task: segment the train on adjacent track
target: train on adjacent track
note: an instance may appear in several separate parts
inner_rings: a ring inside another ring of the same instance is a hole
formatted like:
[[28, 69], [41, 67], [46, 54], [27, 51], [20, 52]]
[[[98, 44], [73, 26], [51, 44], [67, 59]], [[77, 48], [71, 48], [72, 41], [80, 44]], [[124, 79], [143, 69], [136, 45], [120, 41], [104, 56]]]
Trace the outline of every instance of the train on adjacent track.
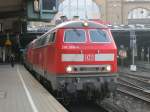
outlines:
[[26, 67], [30, 70], [35, 72], [37, 77], [41, 82], [46, 81], [49, 87], [51, 92], [58, 98], [65, 100], [72, 99], [73, 96], [77, 101], [80, 95], [85, 97], [90, 100], [102, 100], [110, 95], [110, 93], [114, 92], [116, 88], [117, 70], [117, 48], [113, 39], [110, 29], [106, 26], [100, 23], [92, 21], [77, 20], [75, 21], [68, 21], [61, 24], [50, 30], [38, 38], [34, 40], [27, 46], [25, 54], [24, 62]]

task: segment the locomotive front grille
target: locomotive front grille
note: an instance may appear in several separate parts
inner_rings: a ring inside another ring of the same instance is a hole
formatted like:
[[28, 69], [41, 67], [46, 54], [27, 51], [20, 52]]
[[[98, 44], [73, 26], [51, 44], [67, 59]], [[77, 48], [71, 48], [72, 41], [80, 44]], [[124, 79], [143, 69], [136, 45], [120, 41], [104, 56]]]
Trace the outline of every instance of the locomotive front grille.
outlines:
[[99, 71], [99, 67], [79, 67], [79, 69], [78, 67], [79, 71]]
[[109, 65], [90, 65], [92, 66], [88, 65], [80, 65], [76, 66], [69, 66], [72, 67], [72, 72], [75, 73], [95, 73], [106, 72], [110, 72], [107, 70], [107, 66]]

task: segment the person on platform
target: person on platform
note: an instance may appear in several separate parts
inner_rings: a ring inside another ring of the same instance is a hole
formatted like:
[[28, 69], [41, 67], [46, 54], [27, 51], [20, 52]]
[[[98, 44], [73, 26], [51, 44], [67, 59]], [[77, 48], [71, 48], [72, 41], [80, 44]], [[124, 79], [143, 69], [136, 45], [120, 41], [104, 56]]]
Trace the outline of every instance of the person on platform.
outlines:
[[10, 62], [12, 67], [14, 67], [15, 58], [14, 54], [11, 54], [10, 57]]

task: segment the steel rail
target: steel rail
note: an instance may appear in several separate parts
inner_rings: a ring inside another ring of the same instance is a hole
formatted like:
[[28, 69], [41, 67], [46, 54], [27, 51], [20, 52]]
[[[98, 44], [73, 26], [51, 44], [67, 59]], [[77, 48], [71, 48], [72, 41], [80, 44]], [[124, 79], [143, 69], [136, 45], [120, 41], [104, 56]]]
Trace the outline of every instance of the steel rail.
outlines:
[[142, 96], [138, 95], [128, 91], [118, 88], [117, 91], [131, 96], [139, 99], [147, 102], [150, 103], [150, 99], [148, 98], [146, 98]]
[[118, 80], [118, 86], [121, 86], [117, 88], [117, 91], [121, 92], [126, 94], [137, 98], [150, 103], [150, 89], [148, 85], [150, 85], [150, 77], [146, 76], [142, 76], [134, 73], [133, 75], [132, 73], [120, 72], [123, 74], [121, 74], [119, 79]]
[[146, 88], [144, 89], [150, 90], [150, 79], [140, 78], [132, 76], [124, 75], [120, 77], [118, 81], [123, 80], [125, 81], [123, 82], [127, 81], [126, 82], [131, 84], [140, 88], [141, 87], [142, 88]]
[[124, 83], [120, 83], [119, 81], [118, 86], [122, 86], [120, 87], [118, 87], [117, 90], [118, 91], [126, 94], [134, 97], [142, 100], [150, 103], [150, 91], [147, 90], [141, 87], [138, 87], [134, 85], [131, 83], [126, 82]]
[[109, 112], [126, 112], [128, 111], [124, 108], [118, 105], [111, 100], [110, 99], [106, 99], [102, 102], [101, 103], [100, 105], [104, 108]]
[[150, 72], [150, 68], [145, 67], [145, 65], [140, 66], [142, 65], [137, 65], [138, 68], [142, 71], [146, 72]]
[[[135, 73], [136, 72], [132, 73], [131, 73], [120, 71], [119, 74], [121, 76], [125, 75], [137, 77], [139, 78], [150, 79], [150, 74], [149, 76], [147, 75], [140, 75], [139, 74], [143, 74], [142, 72], [137, 72]], [[138, 73], [139, 73], [138, 75], [137, 73]]]

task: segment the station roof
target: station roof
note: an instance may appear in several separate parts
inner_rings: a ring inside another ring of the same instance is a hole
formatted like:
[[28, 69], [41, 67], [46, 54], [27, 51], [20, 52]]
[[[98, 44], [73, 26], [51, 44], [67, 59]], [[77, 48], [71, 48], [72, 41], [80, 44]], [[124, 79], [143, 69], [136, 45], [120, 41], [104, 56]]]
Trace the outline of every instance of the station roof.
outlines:
[[[86, 27], [90, 27], [90, 28], [107, 28], [108, 27], [102, 24], [93, 21], [84, 21], [84, 20], [83, 21], [68, 21], [63, 23], [57, 26], [60, 27], [60, 28], [63, 27], [63, 28], [81, 28], [86, 26]], [[85, 25], [85, 24], [87, 24]], [[86, 26], [87, 25], [87, 26]]]
[[132, 25], [128, 24], [129, 25], [106, 25], [110, 28], [111, 28], [112, 31], [129, 31], [133, 30], [138, 31], [150, 31], [150, 25], [136, 24]]
[[5, 18], [14, 17], [21, 14], [21, 13], [24, 8], [24, 6], [25, 0], [0, 0], [0, 18]]

